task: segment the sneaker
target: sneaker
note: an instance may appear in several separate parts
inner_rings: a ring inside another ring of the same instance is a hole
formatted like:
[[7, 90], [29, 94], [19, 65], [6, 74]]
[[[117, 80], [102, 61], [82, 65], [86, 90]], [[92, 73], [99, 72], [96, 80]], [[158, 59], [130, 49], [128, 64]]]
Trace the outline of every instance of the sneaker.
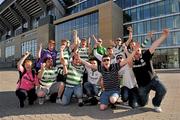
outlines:
[[58, 104], [62, 104], [62, 99], [58, 98], [56, 100], [57, 105]]
[[41, 97], [38, 99], [39, 105], [45, 104], [44, 103], [44, 99], [45, 98]]
[[163, 111], [162, 110], [161, 107], [156, 107], [155, 105], [154, 110], [154, 111], [159, 113]]
[[79, 102], [78, 105], [80, 107], [82, 107], [84, 105], [83, 102]]

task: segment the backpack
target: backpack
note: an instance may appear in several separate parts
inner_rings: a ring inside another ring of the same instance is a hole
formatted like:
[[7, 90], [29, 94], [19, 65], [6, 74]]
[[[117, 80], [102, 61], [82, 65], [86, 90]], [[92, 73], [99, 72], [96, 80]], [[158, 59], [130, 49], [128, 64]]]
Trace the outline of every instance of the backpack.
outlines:
[[[21, 85], [21, 80], [23, 76], [26, 72], [25, 68], [23, 74], [21, 71], [17, 71], [19, 72], [19, 80], [18, 78], [17, 85], [19, 82], [19, 88]], [[34, 80], [36, 73], [34, 69], [32, 69], [32, 74]]]

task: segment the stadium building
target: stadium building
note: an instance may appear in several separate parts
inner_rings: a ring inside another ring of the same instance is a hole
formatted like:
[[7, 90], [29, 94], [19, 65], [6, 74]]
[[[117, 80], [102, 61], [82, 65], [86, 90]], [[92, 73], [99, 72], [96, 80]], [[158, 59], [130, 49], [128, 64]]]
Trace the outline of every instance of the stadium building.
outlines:
[[163, 28], [170, 28], [170, 34], [168, 38], [158, 49], [155, 54], [153, 59], [155, 69], [180, 69], [180, 0], [5, 0], [0, 6], [0, 67], [10, 67], [15, 66], [16, 62], [21, 56], [27, 50], [32, 52], [32, 58], [35, 58], [37, 53], [39, 44], [42, 43], [45, 48], [49, 39], [55, 39], [57, 43], [56, 48], [58, 51], [59, 49], [61, 39], [68, 38], [70, 41], [72, 38], [71, 34], [74, 29], [78, 30], [80, 38], [85, 38], [89, 37], [93, 34], [98, 37], [102, 38], [105, 46], [107, 46], [112, 39], [119, 37], [127, 39], [127, 33], [126, 29], [128, 25], [133, 27], [133, 39], [142, 42], [149, 31], [154, 30], [155, 34], [145, 47], [149, 47], [154, 40], [159, 37]]

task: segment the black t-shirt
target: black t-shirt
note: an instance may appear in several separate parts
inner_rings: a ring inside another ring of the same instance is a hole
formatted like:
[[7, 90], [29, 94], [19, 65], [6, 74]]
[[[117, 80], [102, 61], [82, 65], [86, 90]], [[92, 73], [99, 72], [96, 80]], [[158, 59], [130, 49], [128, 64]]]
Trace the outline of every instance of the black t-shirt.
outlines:
[[144, 52], [139, 60], [134, 60], [133, 63], [133, 69], [137, 82], [139, 87], [143, 87], [147, 85], [156, 75], [154, 71], [153, 72], [152, 59], [151, 61], [153, 54], [150, 53], [149, 49]]

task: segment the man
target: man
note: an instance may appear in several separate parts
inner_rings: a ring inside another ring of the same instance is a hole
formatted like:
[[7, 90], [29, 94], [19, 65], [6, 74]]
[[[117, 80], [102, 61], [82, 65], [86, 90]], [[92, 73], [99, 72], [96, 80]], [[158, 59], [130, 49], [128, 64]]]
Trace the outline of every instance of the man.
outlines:
[[[108, 105], [109, 103], [114, 104], [116, 103], [119, 97], [119, 91], [120, 87], [118, 71], [120, 70], [120, 68], [131, 61], [133, 57], [136, 52], [137, 49], [135, 49], [131, 55], [125, 60], [118, 63], [112, 64], [111, 65], [111, 60], [109, 56], [108, 55], [104, 55], [102, 58], [102, 65], [96, 66], [98, 65], [92, 64], [91, 64], [85, 61], [80, 58], [79, 58], [83, 64], [84, 64], [88, 67], [92, 68], [93, 69], [98, 69], [98, 71], [102, 74], [103, 82], [100, 82], [104, 84], [100, 86], [102, 86], [104, 87], [103, 90], [104, 90], [101, 95], [100, 98], [100, 110], [104, 110], [108, 108]], [[138, 47], [139, 46], [135, 47], [138, 48]]]
[[53, 61], [53, 66], [56, 66], [56, 61], [55, 63], [57, 55], [57, 51], [55, 49], [55, 41], [53, 40], [49, 40], [48, 43], [48, 48], [44, 49], [42, 49], [42, 44], [40, 44], [40, 45], [37, 58], [36, 64], [35, 67], [37, 73], [41, 67], [41, 65], [44, 61], [44, 60], [47, 56], [51, 56]]
[[151, 60], [156, 48], [168, 37], [169, 31], [168, 29], [164, 29], [162, 34], [160, 38], [153, 42], [153, 43], [150, 48], [143, 53], [141, 53], [141, 49], [139, 48], [134, 57], [133, 65], [133, 69], [139, 88], [138, 90], [139, 94], [139, 105], [144, 106], [147, 104], [149, 96], [150, 90], [154, 90], [155, 92], [155, 96], [152, 101], [152, 102], [154, 106], [154, 110], [157, 112], [161, 112], [162, 110], [160, 106], [163, 99], [166, 93], [166, 89], [162, 83], [160, 82], [158, 77], [154, 71], [153, 68], [152, 64], [152, 60]]
[[58, 74], [66, 75], [67, 71], [66, 67], [64, 67], [65, 65], [65, 61], [61, 62], [63, 65], [63, 70], [61, 69], [56, 68], [58, 67], [53, 67], [53, 61], [51, 56], [47, 56], [47, 58], [45, 58], [45, 60], [43, 64], [41, 65], [41, 69], [39, 70], [38, 77], [40, 81], [40, 86], [37, 90], [37, 95], [39, 98], [39, 104], [43, 104], [45, 99], [45, 97], [50, 96], [50, 101], [52, 102], [56, 102], [56, 96], [61, 97], [62, 92], [61, 93], [61, 95], [59, 91], [62, 91], [63, 91], [64, 87], [64, 81], [57, 82], [57, 78]]

